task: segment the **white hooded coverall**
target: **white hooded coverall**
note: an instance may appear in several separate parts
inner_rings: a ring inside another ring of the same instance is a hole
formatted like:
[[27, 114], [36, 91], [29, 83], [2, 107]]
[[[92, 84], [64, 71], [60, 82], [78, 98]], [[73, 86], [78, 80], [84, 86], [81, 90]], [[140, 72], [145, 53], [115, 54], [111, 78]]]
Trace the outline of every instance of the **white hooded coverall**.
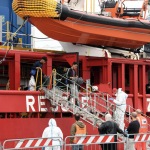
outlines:
[[36, 84], [34, 77], [35, 76], [31, 76], [29, 82], [29, 90], [31, 91], [35, 91], [36, 89], [35, 90]]
[[115, 117], [114, 118], [115, 120], [118, 124], [121, 130], [122, 129], [124, 132], [124, 125], [125, 127], [124, 121], [124, 117], [126, 109], [126, 100], [128, 96], [125, 92], [122, 91], [122, 88], [119, 88], [116, 94], [116, 99], [114, 99], [114, 103], [116, 104]]
[[[45, 147], [45, 150], [61, 150], [61, 146], [63, 143], [63, 134], [60, 128], [58, 127], [57, 126], [55, 119], [50, 119], [48, 124], [49, 126], [50, 127], [46, 127], [43, 132], [42, 137], [43, 138], [54, 137], [56, 138], [53, 138], [52, 143], [53, 147]], [[58, 146], [55, 146], [56, 145]]]

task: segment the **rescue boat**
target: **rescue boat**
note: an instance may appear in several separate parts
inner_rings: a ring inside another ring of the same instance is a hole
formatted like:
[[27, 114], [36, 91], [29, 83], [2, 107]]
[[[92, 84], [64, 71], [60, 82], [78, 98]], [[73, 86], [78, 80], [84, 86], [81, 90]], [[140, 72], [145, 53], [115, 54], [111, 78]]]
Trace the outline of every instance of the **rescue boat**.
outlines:
[[[106, 16], [103, 14], [90, 14], [83, 11], [78, 11], [73, 9], [69, 9], [66, 5], [59, 3], [54, 0], [29, 0], [31, 1], [25, 0], [13, 0], [13, 9], [16, 13], [18, 15], [23, 18], [28, 18], [28, 21], [35, 26], [42, 32], [49, 37], [60, 41], [67, 42], [83, 44], [92, 46], [101, 47], [115, 47], [131, 49], [137, 49], [150, 42], [150, 37], [150, 22], [144, 19], [141, 16], [144, 11], [146, 12], [147, 3], [144, 1], [134, 1], [135, 3], [131, 1], [127, 1], [129, 3], [133, 8], [127, 8], [126, 3], [125, 4], [126, 0], [120, 3], [119, 2], [115, 2], [105, 5], [105, 11], [111, 14], [110, 16]], [[133, 7], [136, 4], [141, 4], [137, 9]]]

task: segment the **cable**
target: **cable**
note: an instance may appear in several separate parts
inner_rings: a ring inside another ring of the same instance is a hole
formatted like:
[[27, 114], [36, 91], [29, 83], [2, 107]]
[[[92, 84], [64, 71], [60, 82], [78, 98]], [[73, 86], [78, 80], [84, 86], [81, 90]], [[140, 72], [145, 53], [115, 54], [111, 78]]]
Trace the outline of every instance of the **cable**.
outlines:
[[[0, 60], [0, 63], [1, 65], [3, 61], [4, 62], [6, 58], [6, 57], [9, 52], [11, 48], [11, 45], [9, 45], [9, 48], [6, 52], [4, 57]], [[8, 42], [5, 43], [8, 44]]]
[[7, 54], [8, 54], [10, 50], [12, 45], [13, 45], [13, 39], [16, 35], [16, 34], [23, 26], [27, 21], [28, 19], [27, 17], [23, 22], [23, 24], [15, 31], [16, 32], [12, 34], [11, 39], [12, 40], [10, 43], [10, 40], [7, 40], [6, 44], [5, 42], [3, 46], [9, 44], [9, 48], [6, 52], [4, 57], [0, 60], [0, 64], [1, 64], [6, 60]]
[[7, 22], [6, 21], [3, 25], [2, 23], [2, 26], [6, 25]]
[[[37, 39], [48, 39], [50, 37], [42, 38], [37, 37], [24, 33], [26, 32], [20, 31], [22, 33], [26, 35], [27, 36]], [[17, 27], [16, 27], [12, 24], [10, 25], [17, 29]]]

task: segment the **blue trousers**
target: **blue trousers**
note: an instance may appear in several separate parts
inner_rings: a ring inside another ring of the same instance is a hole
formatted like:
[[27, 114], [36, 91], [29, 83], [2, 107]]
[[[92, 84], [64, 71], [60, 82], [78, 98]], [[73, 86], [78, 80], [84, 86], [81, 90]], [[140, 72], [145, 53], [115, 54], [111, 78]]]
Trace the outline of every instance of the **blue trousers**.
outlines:
[[72, 150], [83, 150], [83, 145], [72, 145]]

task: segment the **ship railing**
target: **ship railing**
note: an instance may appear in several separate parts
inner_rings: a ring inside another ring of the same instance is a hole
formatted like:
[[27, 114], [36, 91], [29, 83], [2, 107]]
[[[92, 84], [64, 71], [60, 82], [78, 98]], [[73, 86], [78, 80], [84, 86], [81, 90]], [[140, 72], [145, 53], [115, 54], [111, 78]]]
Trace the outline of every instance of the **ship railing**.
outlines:
[[[89, 83], [89, 80], [86, 80], [86, 88], [85, 88], [81, 86], [76, 83], [73, 84], [75, 84], [79, 87], [81, 91], [85, 91], [86, 94], [79, 93], [83, 96], [87, 98], [85, 99], [89, 99], [91, 105], [94, 104], [92, 108], [94, 108], [92, 109], [95, 110], [95, 111], [99, 109], [96, 109], [96, 108], [101, 106], [102, 107], [106, 110], [102, 110], [106, 113], [101, 112], [100, 114], [106, 115], [104, 114], [109, 113], [113, 114], [114, 112], [113, 102], [112, 104], [108, 99], [110, 97], [112, 97], [107, 93], [99, 91], [96, 92], [98, 93], [95, 93], [91, 91], [92, 87]], [[63, 78], [68, 79], [58, 73], [56, 73], [59, 77], [60, 75], [62, 79]], [[62, 82], [60, 81], [59, 81], [56, 79], [58, 82]], [[90, 96], [93, 95], [93, 98]], [[75, 95], [71, 95], [72, 97]], [[66, 85], [64, 84], [63, 84], [64, 86]], [[67, 88], [68, 90], [68, 87]], [[68, 94], [68, 91], [67, 92]]]
[[[88, 89], [90, 88], [89, 81], [87, 82], [86, 83], [86, 88], [83, 87], [74, 82], [74, 86], [77, 85], [80, 89], [81, 90], [85, 92], [80, 92], [80, 97], [82, 97], [85, 99], [80, 101], [79, 107], [74, 105], [73, 107], [74, 109], [72, 110], [68, 110], [74, 113], [78, 111], [80, 109], [84, 110], [84, 113], [92, 113], [94, 117], [95, 116], [99, 118], [100, 116], [101, 118], [106, 114], [109, 113], [113, 115], [114, 113], [114, 108], [112, 103], [108, 101], [109, 94], [105, 93], [99, 91], [99, 93], [95, 93]], [[56, 72], [56, 69], [53, 73], [53, 87], [48, 94], [52, 96], [46, 96], [53, 100], [52, 101], [53, 105], [56, 104], [60, 103], [58, 102], [60, 101], [65, 101], [65, 106], [66, 110], [69, 104], [67, 103], [71, 103], [70, 105], [75, 103], [75, 97], [74, 93], [72, 93], [70, 94], [68, 86], [64, 83], [60, 81], [62, 81], [62, 79], [69, 80], [64, 76]], [[61, 83], [65, 88], [61, 88], [61, 86], [58, 86], [58, 83]], [[67, 100], [69, 95], [71, 95], [72, 99], [69, 101]], [[86, 120], [86, 115], [82, 118]], [[103, 122], [102, 118], [101, 120], [101, 122]], [[93, 124], [94, 125], [95, 125], [94, 121]], [[64, 95], [65, 97], [65, 98], [63, 97]], [[63, 102], [61, 104], [62, 106]], [[76, 107], [78, 109], [75, 109]]]
[[42, 69], [41, 68], [37, 68], [39, 69], [35, 69], [37, 70], [36, 73], [36, 83], [35, 90], [37, 85], [39, 74], [40, 72], [40, 88], [42, 89], [43, 84], [42, 79]]
[[[125, 116], [126, 114], [125, 121], [129, 123], [130, 121], [131, 123], [131, 114], [134, 110], [135, 111], [137, 110], [130, 105], [126, 105], [126, 109]], [[115, 107], [121, 111], [123, 111], [121, 109], [116, 106], [114, 106], [114, 105], [111, 101], [107, 100], [109, 99], [109, 97], [113, 97], [107, 93], [107, 99], [106, 98], [107, 102], [108, 107], [107, 105], [109, 112], [110, 112], [109, 106], [111, 105], [114, 110], [112, 110], [112, 113], [116, 112], [115, 111]], [[140, 114], [146, 118], [148, 122], [147, 121], [148, 128], [149, 131], [150, 129], [150, 124], [148, 124], [149, 121], [150, 123], [150, 117], [143, 113]], [[97, 91], [97, 93], [103, 93], [101, 91]], [[103, 94], [105, 94], [104, 92]]]
[[3, 150], [11, 150], [26, 149], [30, 150], [37, 149], [41, 149], [41, 148], [43, 149], [47, 147], [54, 149], [58, 149], [64, 145], [63, 140], [61, 137], [53, 137], [43, 138], [39, 137], [41, 138], [32, 138], [16, 139], [9, 139], [4, 141], [3, 144]]
[[[70, 150], [73, 148], [71, 147], [77, 146], [84, 147], [84, 149], [89, 150], [89, 149], [96, 150], [101, 150], [101, 148], [111, 149], [113, 147], [114, 149], [118, 149], [116, 148], [119, 147], [119, 149], [129, 149], [132, 147], [130, 146], [136, 147], [140, 146], [140, 148], [142, 148], [141, 144], [144, 145], [145, 145], [145, 149], [150, 149], [149, 145], [150, 141], [150, 133], [147, 133], [143, 134], [126, 134], [126, 137], [125, 137], [122, 135], [115, 134], [95, 135], [91, 135], [73, 136], [68, 136], [65, 138], [64, 145], [64, 150]], [[70, 143], [70, 139], [73, 139], [76, 138], [76, 143]], [[130, 138], [130, 136], [134, 136], [134, 138]], [[116, 142], [115, 137], [117, 137], [117, 141]]]
[[[113, 97], [108, 94], [109, 93], [98, 91], [98, 90], [95, 92], [94, 92], [90, 89], [92, 89], [92, 87], [90, 83], [89, 79], [87, 80], [85, 81], [87, 82], [84, 82], [86, 88], [85, 88], [82, 86], [74, 82], [74, 84], [78, 86], [80, 90], [79, 90], [81, 95], [85, 97], [87, 97], [87, 100], [89, 97], [89, 100], [92, 100], [90, 96], [93, 95], [94, 95], [94, 100], [96, 103], [99, 99], [103, 101], [104, 103], [105, 101], [106, 107], [105, 105], [101, 105], [103, 106], [107, 109], [107, 113], [112, 110], [110, 110], [110, 109], [113, 104], [113, 103], [108, 100], [111, 97]], [[60, 87], [60, 90], [62, 87], [66, 87], [67, 91], [68, 94], [69, 91], [68, 84], [66, 85], [65, 83], [61, 82], [62, 79], [69, 80], [71, 82], [73, 81], [60, 74], [56, 72], [56, 76], [60, 79], [55, 78], [57, 77], [52, 78], [54, 79], [53, 83], [54, 82], [53, 86], [54, 85], [56, 84], [56, 87]], [[63, 85], [61, 86], [57, 86], [57, 83], [61, 83]], [[81, 90], [82, 91], [84, 91], [82, 92], [87, 94], [82, 94]], [[111, 111], [114, 112], [114, 110]], [[73, 96], [72, 94], [71, 96]]]
[[[82, 108], [86, 109], [92, 113], [98, 116], [102, 116], [102, 118], [105, 114], [109, 113], [113, 115], [115, 112], [115, 108], [120, 109], [118, 110], [123, 111], [118, 107], [116, 105], [115, 107], [113, 103], [108, 100], [110, 96], [111, 98], [112, 96], [107, 93], [99, 91], [95, 92], [97, 93], [92, 92], [92, 87], [89, 80], [86, 80], [86, 88], [83, 87], [75, 83], [80, 89], [80, 91], [84, 91], [82, 94], [82, 92], [80, 93], [81, 97], [87, 98], [85, 99], [90, 102], [88, 103], [83, 101], [79, 103], [82, 105]], [[128, 123], [131, 122], [131, 112], [135, 111], [137, 109], [135, 109], [129, 105], [128, 104], [126, 110], [125, 115], [128, 117], [125, 117], [125, 121]], [[56, 83], [59, 83], [60, 82], [63, 86], [64, 88], [65, 86], [67, 87], [63, 89], [67, 89], [66, 95], [68, 98], [69, 94], [69, 87], [65, 83], [61, 82], [61, 79], [68, 79], [66, 77], [56, 72], [56, 75], [62, 78], [58, 80], [57, 79], [57, 78], [54, 79]], [[150, 117], [149, 117], [144, 114], [141, 115], [145, 116], [150, 122]], [[148, 124], [149, 130], [150, 128], [150, 124]], [[74, 97], [73, 93], [71, 96], [72, 97]], [[65, 91], [62, 91], [62, 93], [64, 92], [65, 94]], [[61, 86], [59, 89], [60, 90], [61, 90]], [[57, 88], [57, 84], [56, 84], [57, 89], [59, 86]], [[71, 102], [74, 102], [74, 98], [73, 101]], [[113, 119], [115, 119], [114, 117]]]
[[[74, 82], [73, 84], [78, 86], [80, 90], [80, 91], [84, 91], [85, 92], [80, 92], [80, 97], [84, 97], [86, 101], [89, 101], [88, 105], [92, 106], [92, 110], [98, 111], [97, 108], [97, 107], [100, 108], [104, 108], [103, 111], [104, 112], [109, 113], [107, 112], [112, 110], [110, 109], [112, 105], [112, 103], [109, 103], [108, 98], [108, 94], [106, 93], [100, 92], [100, 90], [98, 94], [91, 91], [91, 87], [89, 83], [89, 80], [86, 80], [85, 85], [86, 83], [86, 88], [85, 88], [82, 86]], [[66, 94], [67, 98], [70, 94], [70, 97], [74, 98], [73, 100], [75, 99], [75, 95], [74, 93], [70, 93], [69, 89], [69, 85], [68, 84], [66, 85], [65, 83], [61, 82], [62, 79], [69, 80], [71, 82], [73, 82], [69, 79], [68, 79], [64, 76], [56, 72], [56, 75], [53, 76], [53, 88], [55, 88], [55, 87], [61, 91], [65, 93], [66, 91]], [[81, 102], [80, 102], [83, 106], [87, 105], [83, 101]], [[58, 86], [58, 83], [61, 83], [62, 85], [63, 86]], [[59, 78], [58, 80], [56, 77], [56, 76]], [[99, 112], [100, 114], [104, 114], [101, 112], [101, 113]]]
[[[80, 102], [79, 104], [80, 106], [75, 105], [75, 101], [72, 99], [69, 101], [68, 101], [66, 96], [62, 95], [64, 94], [64, 91], [56, 87], [51, 90], [47, 92], [43, 87], [43, 89], [45, 92], [45, 96], [46, 98], [51, 100], [51, 102], [52, 106], [56, 106], [58, 105], [64, 108], [69, 112], [73, 113], [73, 114], [77, 113], [77, 112], [81, 114], [82, 119], [89, 123], [90, 124], [94, 125], [92, 126], [96, 126], [98, 127], [103, 121], [100, 117], [99, 119], [99, 115], [103, 115], [103, 113], [102, 112], [98, 110], [92, 111], [93, 110], [91, 106], [87, 105], [83, 102]], [[90, 116], [90, 120], [89, 118]], [[49, 96], [50, 95], [52, 96]]]
[[[30, 37], [33, 38], [33, 36], [29, 34], [23, 33], [19, 32], [21, 33], [18, 33], [19, 31], [22, 27], [27, 21], [28, 20], [24, 21], [22, 25], [21, 24], [19, 28], [14, 26], [14, 25], [10, 23], [12, 22], [7, 21], [2, 25], [3, 29], [2, 32], [2, 36], [4, 40], [4, 41], [2, 41], [4, 47], [5, 45], [9, 47], [10, 46], [11, 46], [11, 50], [12, 49], [17, 46], [21, 48], [23, 46], [26, 48], [31, 48], [31, 51], [33, 51], [33, 46], [32, 44], [28, 44], [22, 43], [22, 38], [26, 37]], [[13, 26], [16, 30], [15, 32], [11, 32], [10, 30], [10, 26]], [[4, 42], [5, 40], [7, 42]]]
[[[125, 149], [129, 147], [129, 149], [130, 149], [132, 145], [135, 149], [136, 146], [137, 150], [139, 146], [140, 148], [145, 147], [146, 150], [150, 149], [149, 143], [150, 145], [150, 133], [145, 133], [141, 134], [126, 134], [125, 137], [123, 135], [117, 134], [112, 134], [88, 135], [83, 135], [69, 136], [65, 137], [64, 141], [61, 137], [36, 138], [32, 138], [14, 139], [9, 139], [4, 141], [2, 147], [3, 150], [16, 150], [21, 149], [21, 150], [25, 149], [32, 150], [36, 149], [53, 148], [57, 149], [61, 148], [63, 150], [71, 150], [73, 146], [74, 147], [77, 146], [75, 147], [81, 146], [79, 147], [84, 147], [84, 150], [101, 150], [101, 148], [107, 148], [108, 149], [110, 145], [114, 147], [119, 147], [119, 149]], [[131, 136], [134, 136], [132, 139]], [[58, 142], [58, 143], [56, 142], [57, 140]]]
[[[123, 147], [124, 147], [125, 142], [125, 138], [120, 139], [122, 140], [117, 140], [116, 142], [115, 137], [119, 136], [116, 134], [110, 134], [104, 135], [104, 134], [102, 135], [89, 135], [73, 136], [67, 136], [64, 141], [64, 150], [71, 150], [74, 146], [74, 148], [76, 147], [83, 149], [84, 147], [84, 150], [101, 150], [101, 148], [105, 149], [109, 149], [109, 146], [111, 147], [111, 146], [113, 145], [114, 145], [113, 149], [117, 149], [118, 146]], [[73, 141], [75, 138], [75, 142]], [[112, 145], [110, 146], [111, 143]], [[105, 147], [104, 145], [105, 143]], [[109, 145], [107, 145], [108, 143]]]

